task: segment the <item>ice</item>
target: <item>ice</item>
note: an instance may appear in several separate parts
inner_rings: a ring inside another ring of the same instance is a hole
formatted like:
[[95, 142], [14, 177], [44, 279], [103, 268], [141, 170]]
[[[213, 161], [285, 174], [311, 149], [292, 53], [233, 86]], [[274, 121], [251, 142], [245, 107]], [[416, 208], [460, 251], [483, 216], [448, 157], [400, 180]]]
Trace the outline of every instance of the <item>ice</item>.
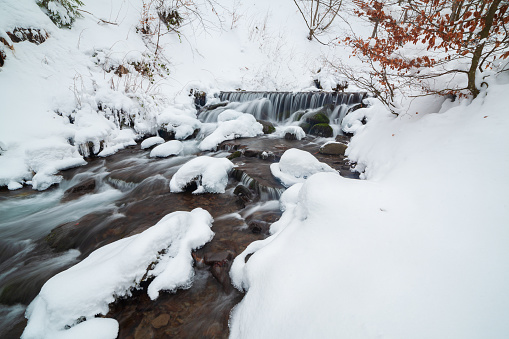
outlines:
[[155, 137], [150, 137], [144, 140], [141, 144], [141, 148], [144, 149], [150, 148], [156, 145], [164, 143], [165, 141], [164, 139], [158, 136], [153, 136]]
[[177, 140], [171, 140], [155, 147], [150, 153], [150, 157], [167, 157], [171, 155], [177, 155], [181, 153], [184, 147], [182, 142]]
[[[109, 309], [108, 305], [118, 297], [128, 295], [133, 288], [138, 288], [141, 281], [151, 277], [155, 277], [148, 287], [148, 294], [151, 299], [156, 299], [161, 291], [174, 291], [179, 288], [188, 288], [192, 283], [194, 272], [191, 251], [200, 247], [212, 239], [214, 234], [210, 228], [213, 220], [209, 213], [200, 207], [190, 212], [174, 212], [167, 215], [156, 224], [142, 233], [122, 239], [97, 249], [81, 262], [50, 279], [42, 288], [39, 294], [29, 306], [26, 315], [28, 323], [22, 336], [24, 338], [86, 337], [116, 338], [118, 326], [115, 320], [94, 318], [99, 314], [107, 314]], [[87, 321], [77, 324], [77, 320], [84, 317]], [[72, 326], [69, 330], [65, 326]]]
[[189, 161], [180, 168], [173, 176], [170, 182], [170, 191], [174, 193], [183, 192], [187, 186], [194, 182], [196, 182], [197, 188], [192, 194], [211, 193], [224, 193], [228, 180], [228, 174], [233, 168], [233, 163], [229, 160], [225, 158], [214, 158], [206, 156], [200, 156]]
[[208, 136], [200, 143], [199, 148], [204, 151], [207, 150], [213, 150], [222, 142], [226, 140], [231, 140], [243, 137], [253, 137], [263, 134], [263, 126], [259, 123], [256, 120], [252, 115], [231, 110], [227, 110], [218, 115], [218, 128]]
[[282, 156], [279, 163], [274, 163], [270, 165], [271, 172], [284, 186], [289, 187], [296, 183], [304, 182], [309, 176], [319, 172], [337, 172], [328, 165], [324, 163], [319, 162], [311, 153], [293, 148], [286, 151]]

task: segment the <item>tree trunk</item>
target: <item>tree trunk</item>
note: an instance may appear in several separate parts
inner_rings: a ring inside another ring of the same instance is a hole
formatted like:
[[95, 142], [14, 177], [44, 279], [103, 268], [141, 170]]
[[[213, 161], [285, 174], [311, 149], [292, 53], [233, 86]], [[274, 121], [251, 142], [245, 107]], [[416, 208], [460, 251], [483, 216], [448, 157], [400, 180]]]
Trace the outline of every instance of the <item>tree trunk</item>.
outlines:
[[[471, 93], [474, 98], [479, 94], [479, 90], [476, 86], [475, 82], [476, 78], [476, 73], [482, 53], [486, 42], [481, 42], [476, 48], [474, 52], [472, 57], [472, 61], [468, 73], [468, 83], [467, 87]], [[497, 10], [502, 0], [494, 0], [491, 4], [485, 17], [485, 24], [482, 30], [479, 34], [479, 40], [483, 41], [481, 40], [488, 38], [490, 30], [492, 26], [494, 17]]]

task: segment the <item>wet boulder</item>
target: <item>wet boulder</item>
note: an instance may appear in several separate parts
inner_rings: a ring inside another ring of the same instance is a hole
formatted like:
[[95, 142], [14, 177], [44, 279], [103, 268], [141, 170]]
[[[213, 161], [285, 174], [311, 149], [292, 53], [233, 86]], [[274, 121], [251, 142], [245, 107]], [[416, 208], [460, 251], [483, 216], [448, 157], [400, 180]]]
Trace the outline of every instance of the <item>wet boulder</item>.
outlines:
[[303, 116], [305, 122], [313, 126], [317, 124], [329, 124], [330, 120], [326, 114], [321, 110], [320, 111]]
[[86, 194], [92, 193], [95, 189], [96, 185], [96, 182], [94, 178], [90, 178], [73, 186], [65, 191], [62, 200], [64, 202], [70, 201], [78, 198]]
[[255, 234], [264, 234], [269, 235], [270, 223], [260, 220], [253, 220], [249, 222], [248, 227], [251, 232]]
[[319, 152], [319, 153], [327, 155], [344, 155], [345, 151], [348, 146], [345, 144], [337, 142], [329, 142], [320, 147]]
[[327, 123], [319, 123], [321, 124], [316, 124], [310, 129], [309, 134], [321, 137], [326, 137], [328, 138], [333, 136], [333, 130], [331, 126]]
[[263, 133], [266, 134], [270, 134], [274, 133], [276, 129], [275, 128], [273, 124], [271, 122], [263, 120], [257, 120], [257, 122], [261, 124], [263, 127]]

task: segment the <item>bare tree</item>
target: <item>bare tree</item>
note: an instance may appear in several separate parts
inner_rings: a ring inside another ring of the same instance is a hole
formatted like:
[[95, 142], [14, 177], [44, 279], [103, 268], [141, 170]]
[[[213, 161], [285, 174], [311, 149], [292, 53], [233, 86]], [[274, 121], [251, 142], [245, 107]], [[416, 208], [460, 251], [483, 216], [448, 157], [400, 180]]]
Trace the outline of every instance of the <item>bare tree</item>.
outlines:
[[294, 0], [294, 2], [298, 8], [306, 24], [309, 31], [307, 38], [311, 41], [314, 37], [318, 41], [317, 35], [326, 31], [331, 25], [334, 20], [337, 16], [342, 4], [343, 0]]

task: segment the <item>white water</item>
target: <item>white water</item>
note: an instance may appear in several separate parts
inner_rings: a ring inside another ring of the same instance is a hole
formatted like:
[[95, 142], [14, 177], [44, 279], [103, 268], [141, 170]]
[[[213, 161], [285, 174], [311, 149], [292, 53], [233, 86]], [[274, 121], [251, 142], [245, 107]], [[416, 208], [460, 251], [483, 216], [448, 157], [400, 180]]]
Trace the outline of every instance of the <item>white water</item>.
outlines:
[[227, 106], [221, 107], [214, 110], [204, 112], [200, 115], [200, 119], [204, 122], [217, 122], [217, 116], [226, 109], [232, 109], [246, 113], [252, 114], [255, 118], [285, 125], [294, 122], [294, 113], [318, 109], [328, 105], [330, 109], [328, 114], [332, 124], [340, 124], [342, 119], [353, 105], [361, 103], [366, 93], [345, 93], [323, 92], [298, 92], [294, 93], [288, 92], [222, 92], [219, 96], [220, 100], [229, 102]]

